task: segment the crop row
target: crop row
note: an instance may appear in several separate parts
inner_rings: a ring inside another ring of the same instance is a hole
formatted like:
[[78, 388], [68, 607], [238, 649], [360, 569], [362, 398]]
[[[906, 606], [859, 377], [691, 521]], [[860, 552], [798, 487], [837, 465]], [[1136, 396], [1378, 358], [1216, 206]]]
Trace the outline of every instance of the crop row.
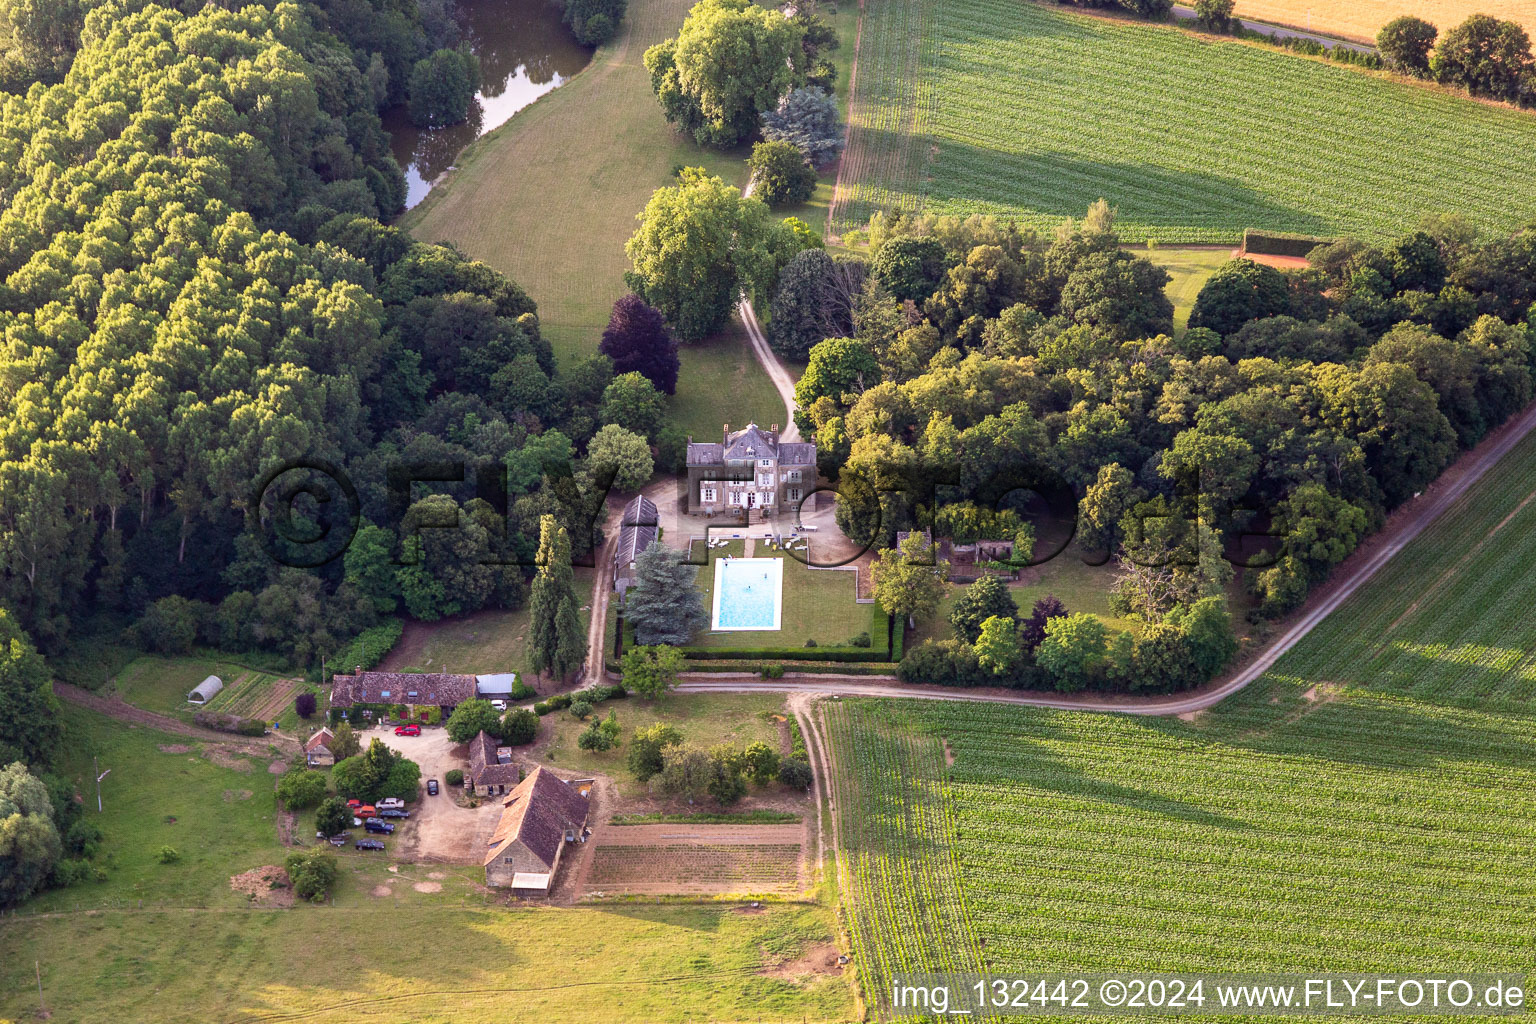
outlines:
[[1205, 44], [1178, 30], [1105, 21], [1016, 0], [896, 0], [871, 7], [864, 30], [881, 34], [907, 25], [906, 8], [918, 8], [935, 24], [918, 79], [933, 107], [917, 118], [889, 82], [912, 78], [910, 48], [864, 47], [854, 108], [885, 104], [882, 138], [903, 124], [918, 146], [883, 138], [889, 160], [857, 168], [855, 193], [873, 206], [901, 206], [943, 213], [998, 213], [1045, 229], [1103, 197], [1118, 206], [1123, 237], [1174, 242], [1235, 241], [1246, 226], [1308, 233], [1385, 235], [1411, 228], [1424, 213], [1455, 210], [1493, 230], [1514, 230], [1536, 214], [1536, 199], [1523, 185], [1536, 135], [1536, 118], [1320, 62], [1235, 43]]

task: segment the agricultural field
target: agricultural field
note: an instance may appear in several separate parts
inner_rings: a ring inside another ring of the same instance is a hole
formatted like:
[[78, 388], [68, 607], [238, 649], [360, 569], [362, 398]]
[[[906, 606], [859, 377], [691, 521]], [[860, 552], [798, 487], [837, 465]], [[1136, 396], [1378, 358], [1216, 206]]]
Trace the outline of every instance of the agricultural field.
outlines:
[[[206, 1020], [246, 1024], [280, 1019], [349, 1020], [371, 1013], [402, 1024], [435, 1024], [531, 1014], [552, 1019], [585, 1015], [601, 999], [603, 1020], [620, 1024], [718, 1019], [841, 1022], [851, 1017], [849, 988], [841, 977], [787, 969], [834, 938], [832, 911], [823, 904], [774, 904], [748, 915], [729, 903], [558, 907], [519, 905], [485, 889], [477, 868], [401, 862], [393, 855], [339, 851], [340, 880], [328, 904], [262, 908], [231, 888], [231, 876], [281, 862], [290, 848], [282, 843], [264, 743], [203, 744], [112, 721], [70, 704], [64, 707], [70, 743], [60, 768], [90, 799], [89, 815], [104, 831], [104, 879], [43, 893], [0, 924], [0, 1020], [39, 1020], [34, 960], [40, 965], [45, 1005], [55, 1023], [87, 1024], [116, 1019], [156, 1024]], [[102, 783], [105, 813], [95, 814], [91, 755], [112, 772]], [[176, 863], [161, 863], [157, 853], [168, 844], [181, 854]], [[379, 936], [399, 936], [409, 920], [409, 936], [381, 945]]]
[[989, 0], [947, 0], [941, 5], [898, 0], [866, 8], [851, 147], [835, 221], [838, 232], [858, 227], [879, 207], [897, 207], [952, 214], [995, 213], [1047, 230], [1103, 197], [1119, 208], [1122, 238], [1170, 243], [1230, 243], [1249, 227], [1324, 235], [1387, 236], [1413, 227], [1425, 214], [1455, 210], [1489, 231], [1513, 231], [1536, 216], [1536, 195], [1527, 187], [1536, 116], [1258, 46], [1201, 37], [1179, 29], [1064, 12], [1050, 5]]
[[[1468, 963], [1490, 971], [1525, 971], [1536, 909], [1536, 709], [1532, 705], [1536, 586], [1527, 569], [1536, 551], [1536, 440], [1532, 437], [1254, 685], [1212, 709], [1178, 719], [1091, 715], [944, 703], [840, 702], [824, 710], [840, 771], [838, 801], [855, 884], [847, 885], [870, 993], [895, 971], [938, 966], [980, 948], [992, 969], [1216, 971], [1312, 970], [1413, 971]], [[882, 864], [914, 892], [914, 906], [891, 905], [885, 894], [901, 886], [859, 876], [863, 863]], [[934, 794], [928, 802], [881, 804], [891, 793]], [[931, 926], [928, 907], [948, 907], [950, 931]]]
[[[199, 656], [173, 657], [142, 655], [134, 659], [112, 678], [110, 685], [125, 701], [148, 710], [189, 719], [193, 713], [204, 708], [280, 724], [286, 729], [298, 722], [293, 707], [293, 697], [303, 689], [313, 689], [299, 679], [265, 672], [232, 662]], [[206, 706], [188, 704], [186, 694], [209, 675], [217, 675], [225, 686]]]
[[[985, 705], [842, 702], [826, 711], [841, 774], [838, 799], [852, 885], [844, 881], [866, 996], [901, 970], [1059, 970], [1256, 971], [1273, 970], [1428, 971], [1466, 963], [1491, 971], [1523, 972], [1528, 966], [1527, 937], [1536, 923], [1536, 861], [1527, 841], [1536, 816], [1533, 719], [1366, 696], [1331, 699], [1274, 678], [1190, 722], [1063, 713]], [[954, 765], [943, 765], [943, 743], [953, 751]]]
[[1522, 24], [1528, 32], [1536, 34], [1536, 9], [1526, 0], [1237, 0], [1235, 12], [1239, 16], [1371, 43], [1382, 26], [1400, 15], [1413, 15], [1424, 19], [1437, 26], [1442, 33], [1474, 14], [1483, 13]]
[[[798, 889], [801, 854], [801, 825], [748, 827], [753, 832], [774, 831], [786, 833], [791, 842], [721, 842], [711, 840], [707, 834], [688, 842], [626, 843], [623, 839], [605, 840], [593, 850], [593, 861], [584, 885], [588, 893], [741, 894], [795, 893]], [[660, 826], [660, 830], [677, 833], [678, 826]], [[643, 827], [625, 826], [620, 831], [631, 832]], [[690, 826], [708, 832], [710, 826]]]

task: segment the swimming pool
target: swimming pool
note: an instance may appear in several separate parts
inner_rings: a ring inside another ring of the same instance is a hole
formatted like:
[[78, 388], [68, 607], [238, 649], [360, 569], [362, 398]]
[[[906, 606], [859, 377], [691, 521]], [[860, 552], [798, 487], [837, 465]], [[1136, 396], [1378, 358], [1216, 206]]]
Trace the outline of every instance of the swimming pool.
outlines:
[[781, 629], [782, 558], [718, 558], [715, 563], [712, 629], [716, 631], [772, 631]]

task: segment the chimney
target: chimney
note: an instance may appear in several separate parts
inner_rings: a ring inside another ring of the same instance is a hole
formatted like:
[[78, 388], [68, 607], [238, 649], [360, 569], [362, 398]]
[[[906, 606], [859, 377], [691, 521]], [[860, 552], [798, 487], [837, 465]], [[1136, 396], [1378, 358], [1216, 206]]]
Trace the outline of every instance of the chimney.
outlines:
[[729, 445], [729, 433], [730, 431], [729, 424], [728, 422], [723, 425], [723, 444]]

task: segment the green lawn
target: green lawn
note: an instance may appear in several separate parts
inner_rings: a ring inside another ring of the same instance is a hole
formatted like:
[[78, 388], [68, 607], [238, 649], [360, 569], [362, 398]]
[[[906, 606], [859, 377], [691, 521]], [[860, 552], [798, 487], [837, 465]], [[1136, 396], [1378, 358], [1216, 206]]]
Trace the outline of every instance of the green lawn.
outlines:
[[1235, 41], [1215, 41], [1171, 27], [1069, 13], [1051, 4], [1000, 0], [894, 1], [867, 6], [853, 116], [852, 201], [839, 207], [839, 230], [861, 226], [874, 209], [898, 207], [948, 214], [996, 213], [1048, 230], [1103, 197], [1119, 208], [1121, 234], [1129, 241], [1234, 243], [1247, 226], [1328, 236], [1345, 232], [1377, 237], [1409, 230], [1426, 214], [1457, 211], [1489, 231], [1514, 231], [1536, 215], [1536, 194], [1529, 188], [1530, 154], [1536, 143], [1536, 117], [1417, 85]]
[[[729, 905], [628, 904], [613, 908], [519, 906], [484, 888], [476, 867], [398, 863], [389, 855], [340, 851], [341, 876], [331, 904], [282, 910], [254, 909], [228, 885], [231, 875], [283, 860], [267, 758], [213, 762], [201, 755], [186, 739], [122, 725], [67, 704], [64, 772], [86, 794], [107, 839], [99, 860], [109, 878], [42, 895], [0, 927], [0, 1019], [32, 1020], [38, 1010], [33, 962], [40, 962], [46, 1004], [53, 1021], [89, 1024], [111, 1019], [178, 1024], [190, 1020], [247, 1022], [295, 1014], [326, 1021], [380, 1013], [397, 1022], [445, 1022], [525, 1016], [574, 1017], [601, 1001], [604, 1022], [716, 1020], [844, 1021], [852, 1014], [847, 984], [836, 977], [781, 978], [768, 970], [833, 937], [832, 913], [822, 905], [776, 905], [748, 915]], [[690, 732], [706, 740], [732, 713], [695, 704], [691, 713], [710, 713], [710, 726], [678, 715]], [[91, 754], [112, 773], [102, 782], [105, 814], [95, 812]], [[772, 731], [746, 703], [768, 698], [741, 698], [740, 721]], [[178, 863], [160, 864], [157, 852], [167, 844], [180, 852]]]
[[778, 748], [779, 736], [774, 716], [785, 714], [783, 695], [767, 694], [669, 694], [655, 700], [633, 697], [599, 703], [594, 710], [595, 717], [605, 717], [612, 711], [622, 725], [621, 745], [608, 752], [584, 751], [577, 746], [577, 736], [587, 725], [566, 711], [555, 711], [543, 717], [533, 751], [536, 757], [572, 771], [602, 773], [611, 776], [624, 796], [638, 795], [645, 788], [631, 779], [624, 764], [628, 740], [635, 732], [662, 721], [676, 727], [688, 743], [708, 747], [723, 743], [741, 747], [761, 740]]
[[[781, 602], [780, 631], [711, 631], [707, 629], [695, 638], [695, 647], [801, 648], [808, 639], [814, 639], [819, 647], [848, 647], [848, 640], [862, 632], [870, 633], [872, 643], [884, 648], [886, 637], [883, 615], [877, 614], [877, 605], [856, 603], [855, 572], [811, 568], [757, 541], [753, 557], [779, 557], [784, 560]], [[713, 610], [714, 561], [724, 553], [740, 556], [743, 550], [738, 540], [729, 547], [711, 551], [709, 564], [699, 567], [698, 582], [707, 612]], [[701, 550], [699, 544], [694, 545], [695, 556]]]
[[1172, 279], [1166, 290], [1175, 307], [1175, 327], [1181, 332], [1187, 327], [1190, 314], [1201, 289], [1216, 270], [1231, 259], [1231, 250], [1224, 247], [1217, 249], [1184, 249], [1160, 248], [1143, 254], [1155, 264], [1168, 272]]
[[[488, 610], [431, 624], [411, 623], [401, 641], [380, 666], [381, 670], [396, 671], [481, 674], [528, 671], [526, 652], [529, 611], [526, 603], [516, 610]], [[595, 570], [579, 567], [574, 570], [576, 590], [583, 630], [587, 628], [590, 618]]]

